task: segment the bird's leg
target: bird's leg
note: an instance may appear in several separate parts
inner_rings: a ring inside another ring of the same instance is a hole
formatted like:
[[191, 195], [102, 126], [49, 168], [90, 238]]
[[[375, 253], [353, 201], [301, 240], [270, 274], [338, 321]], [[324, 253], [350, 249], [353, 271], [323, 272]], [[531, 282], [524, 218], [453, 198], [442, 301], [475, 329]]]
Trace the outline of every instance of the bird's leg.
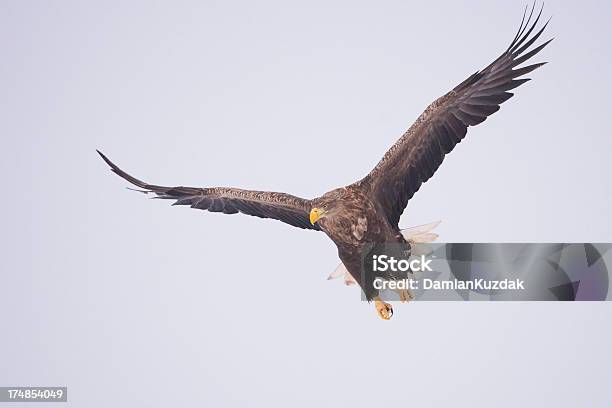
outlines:
[[413, 299], [414, 298], [409, 289], [401, 289], [396, 292], [399, 294], [400, 300], [403, 303], [407, 302]]
[[378, 314], [381, 318], [385, 320], [389, 320], [392, 317], [393, 313], [393, 309], [391, 305], [381, 300], [380, 300], [379, 296], [374, 298], [375, 302], [375, 307]]

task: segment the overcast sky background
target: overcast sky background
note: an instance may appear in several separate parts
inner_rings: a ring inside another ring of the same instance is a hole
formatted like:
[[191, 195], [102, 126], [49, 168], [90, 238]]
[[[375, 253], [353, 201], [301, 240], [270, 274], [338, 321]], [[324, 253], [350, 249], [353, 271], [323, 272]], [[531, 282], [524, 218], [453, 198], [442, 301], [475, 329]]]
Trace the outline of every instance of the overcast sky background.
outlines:
[[[525, 2], [456, 1], [322, 2], [228, 2], [10, 1], [0, 1], [0, 115], [2, 191], [0, 318], [0, 385], [68, 385], [71, 407], [257, 406], [457, 406], [608, 406], [612, 379], [610, 303], [420, 303], [396, 306], [392, 321], [382, 322], [355, 289], [324, 280], [338, 263], [335, 246], [323, 234], [296, 229], [275, 221], [175, 208], [129, 191], [95, 154], [96, 147], [137, 177], [158, 184], [237, 187], [281, 191], [310, 198], [363, 177], [430, 102], [491, 61], [512, 41]], [[550, 62], [488, 121], [473, 129], [410, 203], [400, 223], [404, 227], [442, 219], [438, 231], [442, 242], [612, 242], [610, 133], [608, 123], [612, 106], [610, 49], [612, 6], [607, 2], [547, 1], [544, 16], [555, 16], [543, 38], [557, 37], [538, 59]]]

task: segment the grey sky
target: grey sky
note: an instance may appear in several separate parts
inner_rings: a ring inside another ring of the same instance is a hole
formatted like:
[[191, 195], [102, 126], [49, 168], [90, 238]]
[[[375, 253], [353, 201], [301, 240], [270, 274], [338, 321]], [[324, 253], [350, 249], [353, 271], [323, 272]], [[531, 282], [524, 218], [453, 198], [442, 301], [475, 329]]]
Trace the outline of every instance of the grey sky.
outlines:
[[[125, 190], [126, 183], [110, 173], [94, 152], [97, 147], [133, 175], [158, 184], [214, 185], [283, 191], [310, 198], [364, 176], [429, 103], [490, 62], [509, 44], [520, 22], [524, 2], [457, 1], [405, 2], [158, 2], [4, 1], [0, 13], [0, 83], [3, 201], [0, 314], [4, 327], [0, 341], [0, 385], [68, 385], [70, 406], [371, 406], [384, 403], [430, 406], [605, 405], [610, 401], [611, 363], [610, 304], [512, 303], [422, 303], [396, 306], [392, 322], [379, 321], [372, 306], [360, 301], [358, 290], [324, 280], [338, 263], [334, 245], [322, 234], [246, 216], [226, 216], [170, 206]], [[409, 204], [400, 224], [405, 227], [442, 219], [438, 231], [443, 242], [612, 242], [609, 115], [611, 106], [610, 3], [547, 0], [544, 15], [554, 17], [545, 37], [557, 37], [539, 58], [550, 62], [488, 121], [472, 130]]]

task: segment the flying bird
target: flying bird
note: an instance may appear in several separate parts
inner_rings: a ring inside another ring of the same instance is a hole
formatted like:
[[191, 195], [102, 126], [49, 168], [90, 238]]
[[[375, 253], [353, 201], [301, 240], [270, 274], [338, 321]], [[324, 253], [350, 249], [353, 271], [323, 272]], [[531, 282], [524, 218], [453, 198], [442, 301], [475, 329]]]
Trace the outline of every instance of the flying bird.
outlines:
[[[541, 51], [552, 39], [534, 48], [531, 47], [542, 34], [549, 21], [536, 31], [543, 7], [530, 25], [535, 10], [535, 3], [528, 17], [526, 8], [518, 31], [507, 49], [487, 67], [471, 75], [453, 89], [430, 104], [412, 125], [386, 153], [371, 172], [357, 182], [328, 192], [317, 198], [306, 199], [279, 192], [254, 191], [227, 187], [206, 187], [162, 186], [146, 183], [126, 173], [99, 151], [100, 155], [115, 173], [147, 193], [152, 193], [158, 198], [175, 200], [174, 205], [184, 205], [193, 208], [228, 214], [240, 213], [258, 217], [278, 220], [298, 228], [324, 232], [337, 246], [342, 267], [350, 276], [345, 281], [358, 283], [368, 301], [373, 301], [378, 315], [387, 321], [393, 314], [393, 306], [381, 300], [379, 292], [371, 286], [372, 277], [361, 271], [361, 252], [369, 245], [380, 243], [410, 244], [397, 225], [408, 202], [424, 183], [433, 176], [447, 154], [465, 137], [468, 127], [478, 125], [500, 109], [500, 105], [513, 96], [510, 91], [530, 80], [522, 77], [546, 63], [539, 63], [528, 65], [523, 64]], [[402, 299], [407, 301], [410, 297], [409, 292]]]

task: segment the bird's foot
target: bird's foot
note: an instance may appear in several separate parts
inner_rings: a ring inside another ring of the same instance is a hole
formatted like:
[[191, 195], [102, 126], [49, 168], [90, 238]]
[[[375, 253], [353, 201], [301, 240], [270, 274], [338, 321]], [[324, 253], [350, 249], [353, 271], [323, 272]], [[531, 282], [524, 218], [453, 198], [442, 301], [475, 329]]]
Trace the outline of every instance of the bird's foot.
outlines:
[[392, 317], [393, 313], [393, 309], [391, 305], [377, 298], [375, 300], [375, 307], [378, 314], [381, 318], [385, 320], [389, 320]]
[[400, 301], [404, 303], [409, 301], [413, 299], [414, 298], [410, 291], [407, 289], [402, 289], [398, 291], [398, 292], [400, 299]]

